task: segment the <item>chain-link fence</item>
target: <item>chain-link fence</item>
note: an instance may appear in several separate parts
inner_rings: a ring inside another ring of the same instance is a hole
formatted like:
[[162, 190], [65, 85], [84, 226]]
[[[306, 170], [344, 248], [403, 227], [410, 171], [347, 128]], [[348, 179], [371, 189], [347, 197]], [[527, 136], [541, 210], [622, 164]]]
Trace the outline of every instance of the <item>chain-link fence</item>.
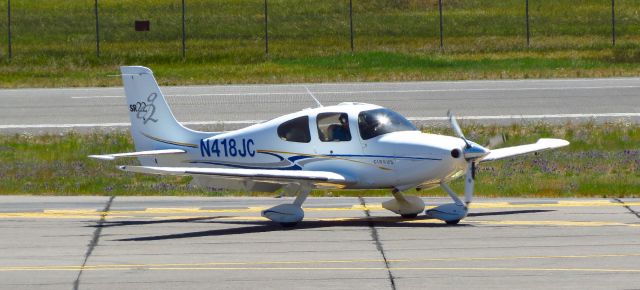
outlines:
[[616, 46], [638, 46], [640, 39], [640, 0], [412, 0], [241, 0], [7, 0], [0, 7], [0, 36], [0, 57], [41, 58], [45, 61], [55, 61], [69, 57], [83, 57], [88, 61], [116, 59], [124, 60], [146, 58], [153, 60], [191, 58], [217, 59], [237, 63], [250, 62], [264, 58], [265, 54], [286, 57], [333, 54], [353, 51], [439, 52], [508, 51], [530, 49], [594, 48]]

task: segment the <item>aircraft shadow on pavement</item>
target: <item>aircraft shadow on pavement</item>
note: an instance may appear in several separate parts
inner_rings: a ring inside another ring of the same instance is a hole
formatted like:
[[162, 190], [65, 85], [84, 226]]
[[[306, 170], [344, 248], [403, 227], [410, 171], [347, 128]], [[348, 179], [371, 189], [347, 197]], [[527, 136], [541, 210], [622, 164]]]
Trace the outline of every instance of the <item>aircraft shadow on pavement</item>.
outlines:
[[554, 210], [512, 210], [510, 211], [506, 211], [486, 212], [470, 213], [466, 216], [470, 217], [491, 216], [510, 215], [519, 214], [538, 213], [542, 213], [556, 211]]
[[[197, 222], [214, 223], [224, 225], [240, 225], [243, 227], [237, 227], [211, 230], [162, 235], [139, 237], [114, 240], [117, 241], [149, 241], [179, 239], [212, 236], [220, 236], [244, 234], [249, 234], [280, 231], [340, 227], [362, 227], [413, 228], [459, 227], [473, 227], [473, 225], [465, 224], [451, 225], [447, 225], [426, 216], [422, 216], [411, 219], [407, 219], [399, 217], [373, 217], [351, 218], [340, 220], [316, 220], [303, 221], [292, 227], [284, 227], [270, 221], [214, 221], [220, 218], [227, 218], [230, 216], [214, 216], [210, 217], [201, 217], [148, 221], [124, 221], [106, 222], [101, 225], [94, 225], [91, 227], [110, 227], [144, 225], [168, 223], [180, 223]], [[539, 213], [549, 212], [554, 210], [517, 210], [515, 211], [505, 211], [493, 212], [471, 213], [467, 216], [473, 217], [476, 216], [490, 216]], [[406, 223], [406, 221], [420, 221], [422, 220], [433, 220], [433, 222]]]

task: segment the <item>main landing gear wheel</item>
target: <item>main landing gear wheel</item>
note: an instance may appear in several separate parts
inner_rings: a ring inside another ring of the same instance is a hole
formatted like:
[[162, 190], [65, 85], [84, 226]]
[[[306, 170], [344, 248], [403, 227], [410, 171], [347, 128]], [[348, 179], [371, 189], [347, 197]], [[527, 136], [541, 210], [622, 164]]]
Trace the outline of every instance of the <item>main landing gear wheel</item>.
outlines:
[[410, 219], [417, 218], [418, 214], [417, 213], [415, 214], [401, 214], [402, 219], [403, 218], [407, 218]]
[[398, 189], [394, 189], [392, 192], [394, 199], [389, 200], [382, 203], [382, 207], [386, 209], [399, 215], [404, 218], [416, 218], [418, 214], [424, 211], [425, 206], [424, 201], [420, 198], [416, 196], [412, 196], [404, 195]]
[[268, 209], [262, 211], [261, 215], [266, 218], [279, 224], [284, 227], [293, 227], [297, 225], [304, 217], [304, 212], [301, 207], [303, 203], [306, 199], [311, 190], [310, 186], [299, 185], [297, 186], [291, 187], [294, 192], [298, 190], [298, 194], [296, 198], [293, 203], [289, 204], [281, 204]]
[[451, 225], [455, 225], [459, 223], [461, 221], [459, 220], [449, 220], [451, 221], [446, 221], [445, 220], [446, 224]]

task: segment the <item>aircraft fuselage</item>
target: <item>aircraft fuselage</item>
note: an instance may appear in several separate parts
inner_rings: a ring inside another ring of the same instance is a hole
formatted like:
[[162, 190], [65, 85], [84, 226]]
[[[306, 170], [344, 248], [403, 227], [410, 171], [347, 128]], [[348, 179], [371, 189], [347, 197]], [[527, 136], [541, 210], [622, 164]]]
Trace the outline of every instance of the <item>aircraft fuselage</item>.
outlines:
[[[190, 144], [186, 155], [178, 157], [167, 157], [157, 158], [157, 164], [161, 166], [191, 166], [225, 168], [298, 170], [335, 172], [348, 177], [356, 182], [346, 187], [355, 189], [378, 188], [397, 188], [401, 190], [413, 187], [429, 187], [459, 176], [466, 170], [466, 162], [463, 157], [453, 151], [462, 152], [465, 142], [459, 138], [440, 135], [422, 133], [397, 113], [375, 105], [346, 103], [341, 105], [309, 109], [287, 115], [242, 129], [218, 134]], [[342, 126], [343, 132], [339, 133], [327, 131], [330, 127], [335, 132], [341, 116], [346, 118], [347, 124]], [[374, 116], [367, 116], [368, 112], [373, 112]], [[366, 120], [376, 118], [381, 120]]]

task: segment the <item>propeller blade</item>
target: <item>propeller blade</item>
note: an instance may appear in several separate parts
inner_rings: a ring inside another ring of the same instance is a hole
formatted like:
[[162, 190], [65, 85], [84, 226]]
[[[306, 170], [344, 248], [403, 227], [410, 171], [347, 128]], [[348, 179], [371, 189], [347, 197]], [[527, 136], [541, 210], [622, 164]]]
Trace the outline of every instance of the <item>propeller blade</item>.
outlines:
[[472, 200], [474, 190], [475, 174], [475, 162], [469, 161], [465, 178], [464, 199], [465, 203], [468, 205]]
[[449, 120], [450, 123], [453, 129], [457, 136], [464, 140], [464, 141], [468, 148], [470, 145], [468, 142], [454, 116], [451, 112], [450, 109], [447, 113]]
[[476, 162], [473, 162], [471, 163], [472, 167], [471, 165], [472, 173], [472, 177], [474, 181], [476, 178]]

